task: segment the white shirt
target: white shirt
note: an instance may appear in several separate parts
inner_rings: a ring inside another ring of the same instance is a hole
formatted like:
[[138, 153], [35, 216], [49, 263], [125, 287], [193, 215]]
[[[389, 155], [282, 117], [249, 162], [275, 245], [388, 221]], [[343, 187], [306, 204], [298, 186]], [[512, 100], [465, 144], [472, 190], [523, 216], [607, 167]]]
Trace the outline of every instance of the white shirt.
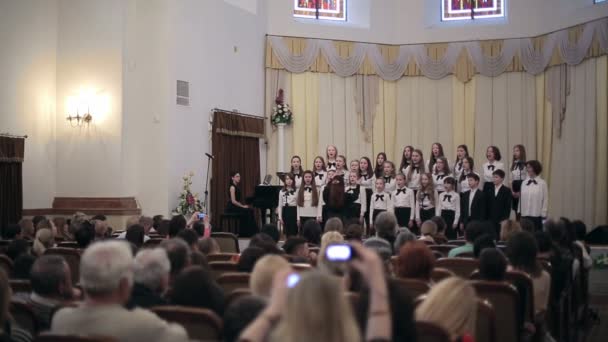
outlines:
[[494, 186], [494, 197], [496, 197], [497, 196], [499, 191], [500, 191], [500, 189], [503, 185], [504, 184], [500, 184], [498, 187]]
[[391, 194], [386, 192], [379, 193], [375, 190], [370, 200], [371, 201], [370, 205], [369, 220], [370, 225], [373, 225], [373, 214], [374, 210], [383, 210], [393, 212], [393, 202]]
[[327, 160], [327, 164], [326, 169], [327, 171], [332, 170], [336, 171], [336, 160]]
[[521, 168], [518, 167], [518, 165], [515, 165], [515, 169], [511, 169], [511, 178], [513, 181], [518, 180], [526, 180], [528, 177], [527, 171], [524, 164], [521, 164]]
[[463, 169], [463, 164], [462, 160], [456, 160], [454, 164], [452, 169], [455, 179], [460, 179], [458, 178], [462, 175]]
[[327, 172], [323, 170], [319, 171], [314, 171], [315, 178], [314, 176], [315, 185], [317, 186], [318, 190], [319, 189], [324, 185], [326, 184], [327, 176]]
[[438, 211], [441, 213], [442, 210], [448, 210], [455, 211], [454, 225], [458, 224], [460, 213], [460, 199], [459, 194], [453, 191], [448, 192], [444, 192], [439, 195], [438, 207]]
[[410, 170], [413, 166], [409, 165], [406, 169], [404, 173], [408, 181], [407, 187], [413, 190], [418, 190], [420, 187], [420, 178], [421, 174], [419, 168], [414, 168], [411, 173], [411, 177], [410, 174]]
[[415, 195], [413, 190], [406, 187], [400, 188], [395, 189], [392, 193], [393, 205], [396, 208], [412, 208], [410, 215], [410, 220], [415, 220]]
[[295, 189], [286, 191], [285, 189], [281, 189], [279, 193], [279, 200], [277, 210], [279, 220], [282, 220], [282, 208], [285, 206], [293, 207], [297, 206], [297, 194]]
[[387, 177], [383, 177], [383, 178], [385, 181], [385, 192], [391, 193], [392, 191], [396, 189], [396, 178], [394, 177], [389, 177], [387, 182]]
[[358, 191], [358, 196], [354, 203], [357, 203], [361, 205], [361, 216], [363, 216], [366, 211], [367, 201], [366, 202], [366, 197], [365, 188], [359, 185], [353, 185], [355, 186], [350, 185], [352, 186], [347, 186], [345, 190], [346, 190], [347, 193], [356, 194]]
[[445, 178], [450, 177], [452, 177], [452, 174], [446, 174], [442, 172], [443, 173], [437, 174], [433, 174], [433, 179], [435, 187], [435, 190], [439, 191], [437, 192], [441, 192], [445, 191], [444, 182]]
[[[317, 189], [311, 189], [311, 191], [307, 191], [306, 188], [304, 191], [303, 206], [297, 206], [297, 217], [299, 221], [301, 217], [321, 217], [321, 209], [322, 197]], [[312, 206], [312, 191], [317, 191], [319, 198], [319, 206]]]
[[522, 216], [539, 217], [547, 217], [548, 205], [548, 190], [546, 182], [538, 176], [535, 178], [531, 178], [523, 182], [522, 185], [520, 197], [520, 206], [519, 210]]
[[369, 174], [361, 175], [360, 182], [361, 186], [365, 188], [366, 189], [372, 189], [375, 182], [375, 177], [373, 173]]
[[482, 180], [484, 183], [487, 182], [492, 182], [493, 180], [493, 172], [499, 169], [503, 170], [504, 172], [504, 164], [499, 161], [495, 161], [491, 163], [487, 162], [483, 164], [483, 173]]
[[[459, 191], [461, 194], [465, 192], [470, 190], [470, 188], [468, 182], [468, 178], [465, 177], [461, 182], [460, 180], [460, 191]], [[472, 172], [473, 173], [478, 175], [479, 176], [476, 172]], [[469, 172], [464, 175], [468, 175], [470, 172]], [[462, 174], [461, 175], [462, 177]]]
[[[437, 206], [434, 205], [431, 201], [429, 197], [426, 193], [422, 193], [422, 195], [419, 191], [418, 196], [416, 200], [416, 218], [418, 221], [421, 217], [420, 212], [422, 209], [427, 210], [435, 208], [435, 216], [439, 216], [440, 213]], [[436, 190], [434, 190], [434, 196], [435, 202], [439, 199], [438, 194]], [[421, 201], [420, 196], [423, 196]]]
[[294, 174], [294, 185], [296, 189], [300, 189], [299, 188], [302, 182], [302, 172], [298, 174]]

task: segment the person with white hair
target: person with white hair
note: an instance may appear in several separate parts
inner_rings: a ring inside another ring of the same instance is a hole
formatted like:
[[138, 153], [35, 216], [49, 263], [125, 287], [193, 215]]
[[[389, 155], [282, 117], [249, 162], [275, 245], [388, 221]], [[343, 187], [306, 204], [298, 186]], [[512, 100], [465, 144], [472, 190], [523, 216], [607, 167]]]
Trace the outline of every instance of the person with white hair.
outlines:
[[165, 250], [161, 248], [154, 248], [152, 249], [143, 249], [139, 251], [135, 257], [133, 269], [134, 275], [134, 283], [130, 299], [127, 304], [127, 308], [139, 307], [144, 308], [169, 304], [162, 296], [168, 290], [169, 284], [171, 265]]
[[123, 307], [130, 297], [134, 279], [133, 260], [131, 250], [128, 244], [122, 241], [100, 241], [87, 248], [82, 255], [80, 266], [80, 282], [85, 295], [85, 302], [78, 307], [61, 309], [53, 316], [50, 333], [64, 335], [107, 336], [122, 341], [143, 341], [150, 342], [173, 341], [188, 341], [188, 336], [183, 327], [175, 324], [169, 324], [151, 312], [143, 309], [136, 308], [132, 310], [128, 310]]

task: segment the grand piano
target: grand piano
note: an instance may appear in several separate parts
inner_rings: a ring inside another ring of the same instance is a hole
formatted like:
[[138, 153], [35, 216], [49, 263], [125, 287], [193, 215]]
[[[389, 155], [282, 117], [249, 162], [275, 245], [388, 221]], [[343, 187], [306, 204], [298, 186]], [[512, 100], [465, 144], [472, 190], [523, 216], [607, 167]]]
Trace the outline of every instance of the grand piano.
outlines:
[[261, 213], [261, 219], [263, 224], [267, 223], [266, 210], [270, 208], [270, 223], [276, 224], [277, 221], [276, 216], [276, 209], [278, 205], [278, 201], [279, 193], [283, 186], [279, 185], [257, 185], [255, 188], [254, 195], [248, 199], [247, 203], [248, 202], [254, 207], [259, 209]]

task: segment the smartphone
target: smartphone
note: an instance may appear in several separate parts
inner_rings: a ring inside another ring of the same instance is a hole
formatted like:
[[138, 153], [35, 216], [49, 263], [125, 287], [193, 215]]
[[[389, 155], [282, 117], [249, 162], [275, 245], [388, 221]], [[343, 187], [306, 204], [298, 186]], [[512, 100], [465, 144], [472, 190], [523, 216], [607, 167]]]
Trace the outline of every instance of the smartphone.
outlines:
[[206, 214], [204, 213], [199, 213], [198, 216], [199, 220], [203, 220], [205, 218]]
[[296, 273], [291, 273], [287, 278], [287, 284], [286, 284], [288, 288], [292, 288], [296, 286], [296, 285], [300, 280], [300, 275]]
[[333, 262], [347, 262], [353, 259], [354, 255], [354, 251], [351, 245], [345, 244], [332, 244], [327, 247], [325, 255], [328, 261]]

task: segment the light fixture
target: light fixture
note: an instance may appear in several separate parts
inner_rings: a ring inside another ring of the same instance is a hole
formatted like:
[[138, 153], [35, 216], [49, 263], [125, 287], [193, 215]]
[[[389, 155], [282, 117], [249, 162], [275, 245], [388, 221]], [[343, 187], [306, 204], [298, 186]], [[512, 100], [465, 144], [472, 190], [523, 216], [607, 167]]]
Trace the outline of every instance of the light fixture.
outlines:
[[82, 126], [90, 124], [92, 120], [92, 116], [88, 107], [87, 106], [87, 111], [81, 116], [79, 113], [77, 108], [75, 117], [69, 113], [66, 119], [70, 124], [73, 127], [82, 127]]

